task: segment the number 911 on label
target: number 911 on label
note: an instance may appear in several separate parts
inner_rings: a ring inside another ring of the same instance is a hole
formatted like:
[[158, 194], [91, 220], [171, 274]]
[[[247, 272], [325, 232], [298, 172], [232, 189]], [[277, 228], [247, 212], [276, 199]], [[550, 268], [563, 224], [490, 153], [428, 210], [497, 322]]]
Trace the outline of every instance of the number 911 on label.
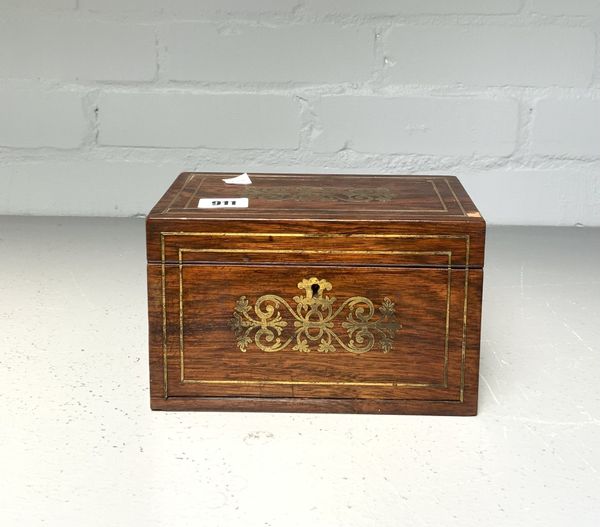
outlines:
[[201, 198], [198, 204], [198, 208], [248, 208], [249, 204], [248, 198]]

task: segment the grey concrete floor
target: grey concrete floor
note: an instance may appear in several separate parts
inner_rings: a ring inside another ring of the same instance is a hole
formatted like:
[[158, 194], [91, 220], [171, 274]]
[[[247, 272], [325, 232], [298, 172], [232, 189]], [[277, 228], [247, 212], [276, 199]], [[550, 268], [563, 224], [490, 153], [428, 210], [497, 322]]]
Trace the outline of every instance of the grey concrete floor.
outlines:
[[148, 400], [144, 228], [143, 220], [0, 217], [0, 525], [99, 526], [430, 526], [596, 526], [600, 524], [600, 229], [489, 228], [482, 340], [480, 415], [473, 418], [402, 416], [150, 412]]

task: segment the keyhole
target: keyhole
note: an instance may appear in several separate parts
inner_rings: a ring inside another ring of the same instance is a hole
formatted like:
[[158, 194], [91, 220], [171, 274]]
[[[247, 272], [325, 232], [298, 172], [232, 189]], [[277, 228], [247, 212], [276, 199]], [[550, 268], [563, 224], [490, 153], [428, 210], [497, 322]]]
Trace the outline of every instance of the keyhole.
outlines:
[[311, 287], [312, 292], [313, 296], [314, 297], [318, 295], [318, 293], [320, 286], [317, 284], [312, 284]]

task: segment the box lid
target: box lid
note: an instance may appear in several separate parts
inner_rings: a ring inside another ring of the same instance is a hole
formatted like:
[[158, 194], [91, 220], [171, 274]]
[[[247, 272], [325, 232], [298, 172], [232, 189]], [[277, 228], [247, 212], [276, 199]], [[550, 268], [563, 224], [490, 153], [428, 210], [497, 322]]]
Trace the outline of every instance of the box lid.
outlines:
[[[406, 219], [424, 219], [462, 221], [481, 221], [481, 215], [456, 177], [450, 176], [407, 176], [284, 174], [249, 174], [252, 183], [247, 185], [227, 184], [222, 180], [240, 175], [228, 173], [182, 173], [150, 213], [150, 217], [240, 219], [244, 218], [311, 219], [330, 219], [339, 220], [356, 219], [390, 221]], [[201, 197], [213, 201], [248, 199], [248, 207], [225, 206], [221, 208], [198, 208]]]
[[[429, 236], [462, 236], [468, 238], [471, 259], [458, 259], [453, 262], [458, 265], [482, 266], [485, 221], [457, 178], [452, 176], [342, 175], [290, 174], [250, 174], [251, 185], [226, 184], [223, 180], [240, 175], [233, 173], [182, 173], [148, 215], [148, 261], [165, 261], [164, 246], [161, 252], [158, 239], [165, 233], [244, 232], [248, 231], [279, 232], [283, 231], [344, 233], [371, 232], [413, 232], [425, 239]], [[200, 199], [208, 209], [199, 207]]]

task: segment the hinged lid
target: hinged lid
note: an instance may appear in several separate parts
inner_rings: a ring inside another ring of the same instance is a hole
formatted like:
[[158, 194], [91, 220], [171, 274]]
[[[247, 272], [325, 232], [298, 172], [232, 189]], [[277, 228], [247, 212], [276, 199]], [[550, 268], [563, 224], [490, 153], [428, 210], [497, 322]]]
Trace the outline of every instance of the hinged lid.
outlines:
[[[186, 173], [180, 175], [169, 190], [151, 212], [150, 217], [220, 218], [335, 219], [339, 220], [364, 219], [391, 221], [405, 219], [426, 219], [464, 221], [481, 220], [481, 215], [456, 178], [451, 176], [388, 176], [269, 174], [250, 174], [252, 183], [247, 185], [229, 184], [222, 181], [238, 174]], [[218, 200], [248, 198], [248, 207], [198, 208], [200, 198]]]
[[[223, 180], [239, 174], [221, 173], [182, 173], [153, 209], [148, 218], [148, 261], [183, 262], [177, 249], [165, 241], [165, 236], [195, 237], [218, 245], [219, 239], [227, 237], [227, 245], [238, 247], [234, 252], [243, 253], [245, 245], [235, 237], [254, 232], [253, 244], [268, 243], [278, 249], [279, 237], [285, 233], [328, 238], [327, 242], [319, 242], [319, 248], [330, 256], [362, 242], [364, 255], [368, 253], [370, 247], [375, 254], [387, 255], [401, 246], [407, 258], [381, 259], [381, 264], [474, 267], [482, 267], [485, 222], [457, 178], [450, 176], [311, 175], [297, 174], [250, 174], [252, 183], [247, 185], [227, 184]], [[441, 252], [454, 244], [454, 258], [448, 263], [437, 257], [408, 257], [413, 248]], [[280, 249], [289, 251], [295, 240], [287, 240]], [[365, 257], [365, 265], [378, 263]], [[373, 243], [365, 244], [365, 236]], [[212, 258], [204, 261], [223, 261]]]

